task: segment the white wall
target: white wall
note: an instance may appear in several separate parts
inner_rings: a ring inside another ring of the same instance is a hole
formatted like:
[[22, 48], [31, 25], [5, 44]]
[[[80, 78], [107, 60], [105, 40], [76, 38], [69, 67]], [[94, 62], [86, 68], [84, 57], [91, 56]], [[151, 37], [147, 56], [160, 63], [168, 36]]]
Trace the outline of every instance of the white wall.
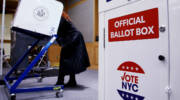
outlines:
[[[10, 36], [11, 38], [10, 34], [10, 30], [11, 22], [13, 18], [13, 14], [6, 14], [5, 17], [5, 27], [4, 40], [10, 40], [11, 39]], [[5, 51], [6, 55], [10, 55], [10, 43], [5, 43], [4, 46]], [[2, 24], [1, 26], [2, 20], [2, 14], [0, 14], [0, 32], [1, 34], [1, 30]]]
[[[68, 9], [68, 13], [72, 20], [72, 21], [74, 24], [82, 33], [86, 42], [93, 42], [93, 36], [94, 38], [93, 34], [94, 36], [93, 31], [93, 15], [94, 17], [93, 12], [94, 8], [93, 6], [94, 0], [87, 0], [82, 3], [72, 8], [70, 8]], [[70, 7], [74, 4], [81, 1], [82, 0], [69, 0], [68, 2], [68, 6], [70, 6]]]

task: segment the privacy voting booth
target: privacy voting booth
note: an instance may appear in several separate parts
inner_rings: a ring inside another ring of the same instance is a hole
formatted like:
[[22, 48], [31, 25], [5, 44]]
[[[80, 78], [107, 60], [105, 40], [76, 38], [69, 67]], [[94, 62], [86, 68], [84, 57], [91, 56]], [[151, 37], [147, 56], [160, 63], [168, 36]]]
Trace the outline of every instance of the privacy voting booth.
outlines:
[[[11, 100], [15, 100], [15, 97], [16, 93], [30, 92], [34, 92], [48, 90], [53, 90], [57, 91], [55, 96], [59, 97], [62, 93], [63, 89], [63, 86], [61, 85], [45, 87], [27, 88], [18, 88], [19, 84], [24, 80], [22, 79], [33, 77], [39, 77], [39, 75], [38, 74], [31, 76], [28, 74], [34, 66], [48, 49], [54, 42], [56, 40], [57, 36], [57, 32], [59, 25], [63, 9], [63, 7], [62, 3], [55, 0], [21, 0], [18, 6], [14, 19], [12, 26], [12, 30], [15, 31], [19, 32], [23, 34], [27, 34], [38, 38], [38, 40], [34, 42], [34, 43], [28, 51], [24, 53], [24, 54], [19, 60], [12, 68], [4, 78], [8, 92], [11, 94]], [[26, 68], [22, 74], [18, 77], [13, 77], [12, 75], [15, 70], [18, 69], [18, 66], [28, 54], [37, 44], [41, 39], [46, 37], [50, 37], [49, 41], [35, 58]], [[17, 80], [12, 84], [8, 83], [14, 80]]]
[[180, 38], [179, 30], [180, 22], [179, 18], [180, 18], [180, 0], [99, 0], [99, 45], [99, 55], [100, 59], [99, 64], [99, 100], [179, 100], [180, 96], [180, 90], [179, 86], [180, 82], [179, 74], [180, 68], [180, 53], [179, 36]]

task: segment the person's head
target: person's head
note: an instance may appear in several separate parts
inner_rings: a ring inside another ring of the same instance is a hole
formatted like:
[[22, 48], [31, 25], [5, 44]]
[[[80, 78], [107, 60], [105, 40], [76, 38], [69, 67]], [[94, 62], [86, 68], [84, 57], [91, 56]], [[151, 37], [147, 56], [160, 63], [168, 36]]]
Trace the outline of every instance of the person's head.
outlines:
[[67, 21], [71, 21], [71, 19], [68, 14], [64, 11], [63, 10], [62, 17], [64, 17]]

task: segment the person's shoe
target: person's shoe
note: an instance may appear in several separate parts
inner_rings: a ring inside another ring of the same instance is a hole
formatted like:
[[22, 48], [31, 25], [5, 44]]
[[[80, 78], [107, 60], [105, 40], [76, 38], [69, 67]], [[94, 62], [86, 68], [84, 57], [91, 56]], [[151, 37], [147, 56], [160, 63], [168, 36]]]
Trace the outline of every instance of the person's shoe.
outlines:
[[64, 82], [56, 82], [55, 86], [56, 85], [64, 85]]
[[63, 86], [65, 87], [76, 87], [77, 85], [76, 81], [69, 81], [68, 83]]

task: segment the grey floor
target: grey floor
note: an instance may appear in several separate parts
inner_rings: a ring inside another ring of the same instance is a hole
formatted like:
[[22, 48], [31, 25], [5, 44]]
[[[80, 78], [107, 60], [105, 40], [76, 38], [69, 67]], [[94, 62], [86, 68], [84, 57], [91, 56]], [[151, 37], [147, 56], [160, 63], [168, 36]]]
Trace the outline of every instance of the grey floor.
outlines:
[[[16, 95], [16, 100], [97, 100], [98, 98], [98, 72], [93, 70], [88, 70], [84, 72], [77, 75], [76, 75], [78, 86], [79, 87], [73, 88], [65, 88], [63, 95], [64, 96], [60, 98], [56, 98], [55, 93], [56, 92], [50, 91], [37, 92], [27, 93], [21, 93]], [[36, 78], [24, 80], [20, 86], [18, 87], [36, 87], [45, 86], [54, 85], [57, 79], [57, 77], [47, 77], [49, 78], [44, 78], [42, 83], [38, 83]], [[8, 100], [7, 97], [7, 96], [4, 90], [4, 86], [0, 86], [0, 100]], [[65, 82], [67, 82], [69, 78], [67, 75], [65, 78]]]

